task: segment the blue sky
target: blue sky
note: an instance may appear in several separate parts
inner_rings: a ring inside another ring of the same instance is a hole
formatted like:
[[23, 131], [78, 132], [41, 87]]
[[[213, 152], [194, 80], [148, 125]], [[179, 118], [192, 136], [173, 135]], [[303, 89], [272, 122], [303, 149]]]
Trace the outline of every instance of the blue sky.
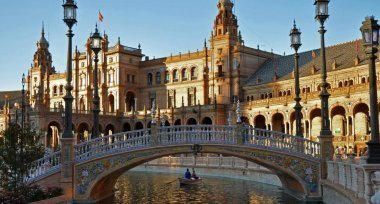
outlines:
[[[185, 52], [202, 48], [204, 39], [209, 37], [217, 10], [216, 5], [218, 0], [78, 0], [78, 23], [74, 28], [74, 45], [78, 45], [79, 49], [83, 50], [86, 39], [93, 30], [98, 17], [98, 9], [103, 13], [104, 21], [99, 27], [109, 35], [111, 45], [115, 44], [119, 35], [123, 44], [134, 47], [141, 43], [144, 54], [157, 57], [168, 56], [172, 53]], [[0, 8], [0, 46], [0, 91], [20, 89], [20, 77], [30, 67], [36, 47], [36, 41], [40, 38], [41, 24], [45, 21], [45, 28], [50, 45], [50, 49], [56, 69], [61, 72], [65, 70], [67, 48], [66, 27], [62, 20], [62, 0], [19, 0], [17, 1], [9, 1]], [[303, 44], [300, 51], [318, 48], [320, 44], [317, 23], [314, 19], [314, 11], [313, 0], [235, 0], [236, 4], [235, 9], [244, 40], [248, 46], [255, 47], [259, 44], [261, 48], [268, 51], [272, 49], [277, 53], [292, 53], [289, 44], [289, 33], [293, 19], [297, 20], [297, 25], [301, 28]], [[330, 45], [353, 40], [360, 37], [359, 28], [364, 17], [370, 15], [380, 18], [380, 8], [377, 0], [332, 0], [330, 4], [330, 18], [327, 22], [326, 44]]]

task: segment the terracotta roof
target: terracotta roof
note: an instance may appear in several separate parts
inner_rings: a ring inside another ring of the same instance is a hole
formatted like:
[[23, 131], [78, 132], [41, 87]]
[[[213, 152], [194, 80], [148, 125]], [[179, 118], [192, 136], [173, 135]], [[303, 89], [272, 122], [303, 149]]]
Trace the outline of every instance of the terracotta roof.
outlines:
[[[358, 66], [365, 63], [365, 55], [361, 40], [356, 40], [332, 46], [326, 48], [327, 71], [333, 70], [333, 65], [335, 61], [335, 70], [350, 68], [355, 66], [355, 60], [357, 55], [360, 58]], [[269, 83], [275, 81], [275, 72], [277, 76], [277, 81], [285, 80], [291, 78], [294, 67], [294, 55], [288, 55], [279, 57], [272, 60], [269, 60], [260, 67], [247, 81], [246, 85], [255, 85]], [[300, 77], [308, 76], [313, 74], [320, 74], [322, 65], [320, 54], [320, 49], [316, 49], [305, 52], [300, 53]], [[312, 55], [313, 51], [315, 53], [316, 57], [313, 59]], [[359, 52], [356, 51], [358, 46]]]

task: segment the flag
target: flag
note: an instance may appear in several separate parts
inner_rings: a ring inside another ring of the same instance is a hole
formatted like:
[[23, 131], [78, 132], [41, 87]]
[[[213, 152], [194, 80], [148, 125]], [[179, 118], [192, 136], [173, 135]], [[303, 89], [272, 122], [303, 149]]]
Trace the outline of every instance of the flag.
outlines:
[[101, 12], [99, 10], [98, 17], [100, 22], [103, 22], [103, 16]]
[[316, 58], [316, 54], [313, 50], [312, 52], [312, 58], [315, 59]]

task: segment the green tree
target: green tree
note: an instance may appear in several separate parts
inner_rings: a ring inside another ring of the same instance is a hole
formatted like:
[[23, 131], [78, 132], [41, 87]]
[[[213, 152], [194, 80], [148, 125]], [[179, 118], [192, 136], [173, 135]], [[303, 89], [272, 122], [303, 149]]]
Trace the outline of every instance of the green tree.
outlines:
[[23, 129], [17, 124], [11, 124], [8, 128], [0, 134], [0, 187], [3, 191], [7, 191], [14, 192], [21, 188], [25, 187], [24, 178], [28, 175], [28, 170], [32, 165], [33, 161], [43, 157], [44, 151], [43, 145], [40, 142], [41, 135], [39, 134], [28, 126]]

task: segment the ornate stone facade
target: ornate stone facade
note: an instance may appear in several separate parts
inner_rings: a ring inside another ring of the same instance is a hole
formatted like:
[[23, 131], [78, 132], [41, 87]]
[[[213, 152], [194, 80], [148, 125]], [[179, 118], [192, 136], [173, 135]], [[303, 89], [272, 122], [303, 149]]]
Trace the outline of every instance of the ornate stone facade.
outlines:
[[[229, 112], [234, 112], [235, 106], [232, 102], [240, 100], [244, 122], [256, 127], [294, 134], [294, 81], [292, 72], [294, 65], [294, 55], [283, 56], [246, 46], [239, 31], [237, 19], [233, 12], [233, 4], [228, 0], [218, 2], [218, 13], [213, 24], [212, 35], [200, 50], [178, 54], [156, 59], [150, 59], [144, 55], [140, 45], [136, 49], [121, 44], [120, 38], [115, 44], [109, 42], [107, 34], [103, 34], [102, 50], [100, 54], [99, 77], [101, 114], [100, 119], [100, 130], [105, 135], [112, 133], [145, 128], [150, 126], [151, 117], [150, 110], [153, 101], [157, 102], [158, 116], [166, 125], [195, 124], [226, 124]], [[370, 129], [368, 121], [368, 69], [360, 41], [355, 41], [327, 47], [328, 69], [328, 81], [330, 85], [330, 115], [335, 147], [345, 147], [347, 152], [354, 152], [359, 155], [364, 153]], [[27, 78], [27, 95], [30, 106], [28, 121], [46, 135], [44, 142], [49, 147], [58, 147], [58, 137], [63, 131], [63, 118], [65, 73], [57, 73], [52, 64], [52, 56], [49, 51], [49, 44], [42, 31], [41, 38], [37, 43], [37, 50]], [[74, 113], [73, 122], [78, 142], [88, 139], [91, 133], [92, 123], [93, 69], [93, 54], [88, 40], [83, 51], [76, 48], [73, 57]], [[318, 49], [300, 53], [301, 87], [303, 122], [304, 136], [316, 140], [321, 127], [319, 89], [321, 64]], [[10, 111], [7, 105], [0, 116], [1, 123], [9, 122]]]

